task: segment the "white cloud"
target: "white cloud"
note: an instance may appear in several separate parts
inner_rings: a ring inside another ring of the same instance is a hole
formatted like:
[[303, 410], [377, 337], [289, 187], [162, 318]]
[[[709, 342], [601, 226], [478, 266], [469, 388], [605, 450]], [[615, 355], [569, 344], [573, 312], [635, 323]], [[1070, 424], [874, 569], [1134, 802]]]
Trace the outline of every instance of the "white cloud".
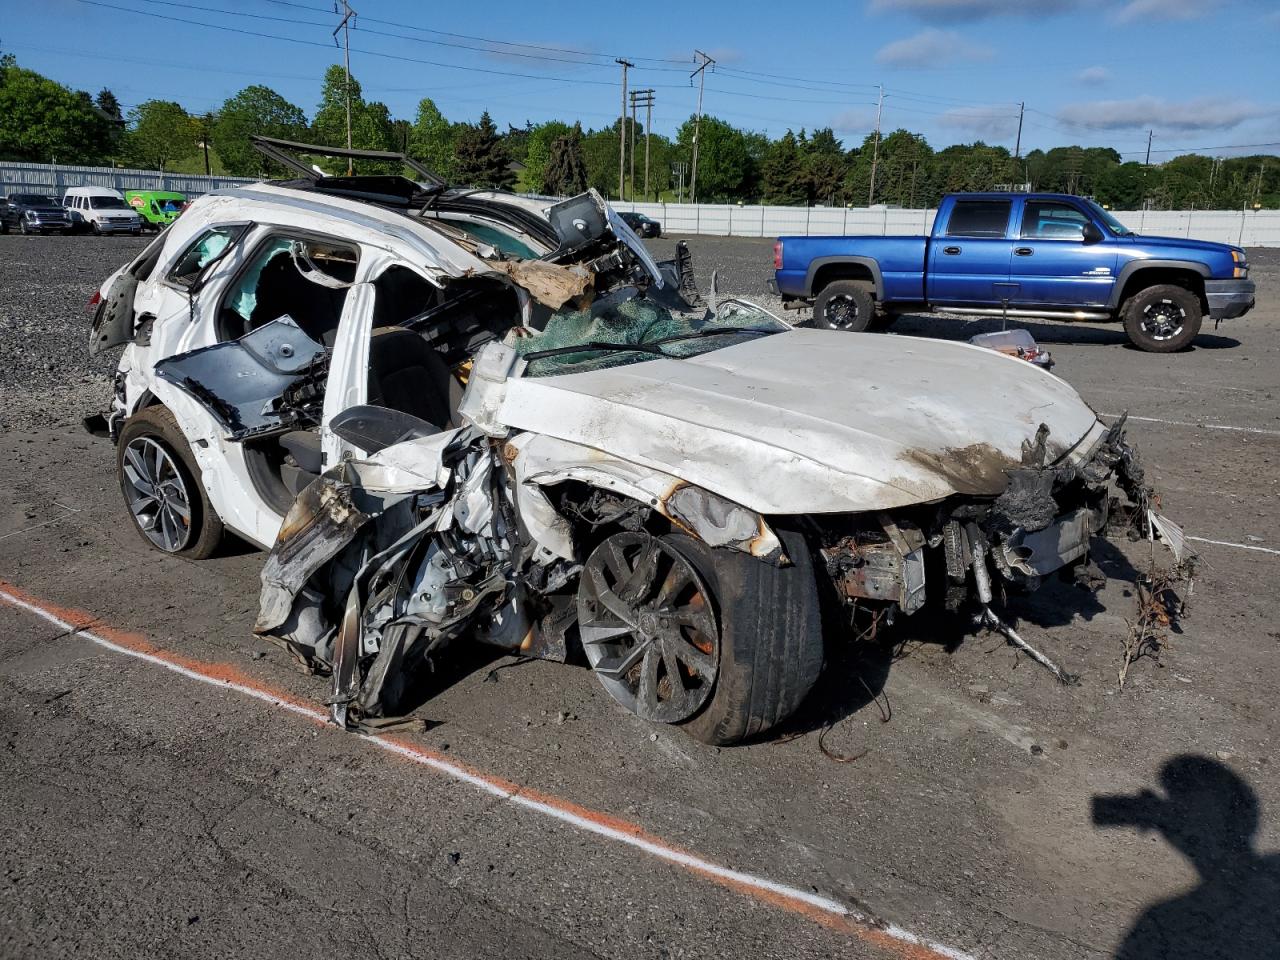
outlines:
[[957, 61], [989, 59], [992, 55], [992, 49], [977, 45], [955, 32], [929, 28], [910, 37], [892, 42], [881, 48], [875, 56], [876, 62], [888, 66], [921, 69], [943, 66]]
[[1151, 128], [1172, 131], [1206, 131], [1232, 129], [1245, 121], [1276, 112], [1275, 108], [1266, 108], [1248, 101], [1221, 97], [1206, 97], [1180, 102], [1168, 101], [1148, 95], [1125, 100], [1106, 100], [1071, 104], [1059, 109], [1058, 117], [1063, 122], [1077, 127], [1098, 130], [1143, 129]]
[[1195, 19], [1215, 12], [1218, 5], [1210, 0], [1130, 0], [1114, 14], [1114, 19], [1121, 23], [1149, 23], [1154, 21], [1183, 20]]
[[1062, 13], [1083, 5], [1091, 0], [872, 0], [871, 7], [872, 11], [886, 11], [908, 13], [927, 20], [968, 20], [1007, 15], [1016, 15], [1036, 17]]
[[1094, 86], [1102, 85], [1106, 83], [1110, 80], [1112, 75], [1110, 70], [1103, 66], [1091, 66], [1080, 71], [1075, 77], [1076, 82], [1083, 85]]
[[938, 117], [938, 121], [941, 125], [955, 129], [968, 131], [985, 139], [998, 140], [1013, 138], [1017, 130], [1018, 118], [1016, 113], [1012, 113], [1007, 105], [979, 105], [957, 108], [947, 111]]

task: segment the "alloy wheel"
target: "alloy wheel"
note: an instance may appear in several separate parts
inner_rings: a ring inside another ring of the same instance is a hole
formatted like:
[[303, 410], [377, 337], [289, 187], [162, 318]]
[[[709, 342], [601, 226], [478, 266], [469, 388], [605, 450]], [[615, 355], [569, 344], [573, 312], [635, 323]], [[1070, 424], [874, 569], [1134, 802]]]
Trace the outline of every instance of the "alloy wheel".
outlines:
[[1142, 331], [1156, 341], [1167, 341], [1179, 335], [1183, 328], [1186, 316], [1185, 310], [1173, 301], [1168, 299], [1163, 299], [1147, 306], [1143, 311], [1141, 325]]
[[691, 562], [668, 542], [637, 531], [612, 534], [590, 556], [581, 575], [578, 599], [580, 637], [589, 661], [609, 694], [642, 719], [674, 724], [690, 718], [710, 699], [718, 671], [720, 639], [710, 592]]
[[129, 443], [124, 454], [122, 484], [129, 507], [139, 528], [157, 548], [174, 554], [187, 546], [193, 536], [190, 493], [172, 455], [153, 437], [139, 437]]
[[853, 328], [857, 322], [859, 314], [858, 306], [853, 297], [847, 294], [837, 294], [828, 300], [824, 309], [824, 315], [831, 328], [845, 330]]

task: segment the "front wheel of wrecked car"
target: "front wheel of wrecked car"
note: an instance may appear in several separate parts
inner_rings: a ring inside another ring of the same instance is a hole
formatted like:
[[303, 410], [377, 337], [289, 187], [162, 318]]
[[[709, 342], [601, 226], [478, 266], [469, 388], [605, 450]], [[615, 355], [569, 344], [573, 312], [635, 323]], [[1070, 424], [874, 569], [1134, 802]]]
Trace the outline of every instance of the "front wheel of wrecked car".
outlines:
[[135, 528], [148, 544], [162, 551], [191, 559], [204, 559], [213, 555], [222, 539], [223, 525], [206, 500], [199, 469], [183, 434], [171, 412], [164, 407], [149, 407], [131, 417], [122, 429], [117, 448], [117, 471], [123, 495]]
[[605, 539], [590, 556], [581, 575], [578, 598], [580, 636], [592, 666], [608, 693], [642, 719], [680, 725], [695, 738], [726, 746], [771, 729], [797, 709], [821, 672], [823, 649], [817, 590], [808, 550], [800, 536], [783, 537], [794, 565], [780, 568], [732, 550], [713, 550], [683, 533], [654, 537], [642, 532], [619, 532]]

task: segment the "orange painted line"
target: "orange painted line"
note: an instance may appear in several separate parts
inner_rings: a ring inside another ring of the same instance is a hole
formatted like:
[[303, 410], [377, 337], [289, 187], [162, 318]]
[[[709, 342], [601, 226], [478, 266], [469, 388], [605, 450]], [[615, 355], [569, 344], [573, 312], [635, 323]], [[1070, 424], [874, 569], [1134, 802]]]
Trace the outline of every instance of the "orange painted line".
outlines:
[[[921, 936], [896, 925], [876, 921], [835, 900], [753, 874], [728, 868], [676, 847], [634, 823], [551, 794], [540, 792], [483, 772], [400, 737], [355, 734], [362, 741], [476, 787], [510, 803], [646, 853], [741, 894], [851, 936], [903, 960], [974, 960], [967, 953]], [[139, 634], [111, 627], [84, 611], [48, 603], [0, 579], [0, 601], [26, 611], [112, 651], [125, 654], [192, 679], [246, 695], [323, 725], [327, 724], [327, 713], [313, 704], [266, 685], [229, 664], [199, 660], [165, 651]]]

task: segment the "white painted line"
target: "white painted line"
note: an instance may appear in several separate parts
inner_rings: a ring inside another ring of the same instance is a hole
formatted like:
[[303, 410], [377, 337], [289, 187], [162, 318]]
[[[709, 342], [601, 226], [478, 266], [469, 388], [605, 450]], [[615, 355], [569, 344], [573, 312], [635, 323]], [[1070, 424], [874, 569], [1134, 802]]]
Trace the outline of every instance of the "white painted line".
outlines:
[[1275, 555], [1280, 555], [1280, 549], [1270, 548], [1247, 544], [1216, 540], [1201, 537], [1186, 535], [1186, 539], [1197, 542], [1258, 552]]
[[38, 523], [1, 535], [0, 540], [4, 540], [13, 537], [56, 523], [70, 515], [79, 511], [78, 509], [69, 507], [54, 501], [54, 505], [61, 507], [64, 512], [48, 520]]
[[[1127, 419], [1133, 421], [1156, 423], [1184, 427], [1247, 433], [1252, 434], [1270, 436], [1280, 436], [1280, 430], [1210, 423], [1199, 423], [1138, 416], [1130, 414]], [[1099, 416], [1117, 420], [1122, 414], [1104, 413]]]
[[[811, 918], [843, 921], [838, 928], [905, 960], [977, 960], [971, 955], [892, 924], [877, 921], [837, 901], [750, 873], [731, 869], [679, 849], [616, 817], [579, 807], [569, 801], [519, 788], [437, 756], [423, 747], [380, 736], [356, 734], [361, 741], [465, 783], [494, 796], [577, 829], [615, 841], [665, 861], [782, 908]], [[257, 686], [226, 679], [194, 666], [186, 666], [167, 657], [112, 641], [86, 628], [79, 627], [41, 605], [0, 588], [0, 601], [31, 613], [73, 635], [81, 636], [108, 650], [131, 657], [191, 679], [242, 694], [322, 724], [327, 722], [326, 712]]]

